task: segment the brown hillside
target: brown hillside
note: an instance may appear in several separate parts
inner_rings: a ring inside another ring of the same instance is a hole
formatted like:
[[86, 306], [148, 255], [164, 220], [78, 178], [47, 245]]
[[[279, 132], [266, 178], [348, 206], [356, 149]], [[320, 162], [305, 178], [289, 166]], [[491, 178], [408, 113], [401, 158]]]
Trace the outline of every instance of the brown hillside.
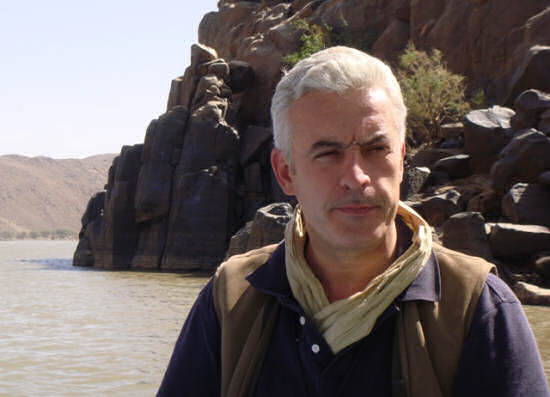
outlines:
[[54, 159], [46, 157], [27, 157], [16, 155], [8, 155], [0, 156], [0, 232], [7, 232], [14, 233], [36, 231], [53, 231], [57, 229], [65, 229], [77, 232], [81, 227], [80, 220], [91, 195], [102, 189], [107, 179], [107, 173], [115, 154], [101, 154], [82, 159]]

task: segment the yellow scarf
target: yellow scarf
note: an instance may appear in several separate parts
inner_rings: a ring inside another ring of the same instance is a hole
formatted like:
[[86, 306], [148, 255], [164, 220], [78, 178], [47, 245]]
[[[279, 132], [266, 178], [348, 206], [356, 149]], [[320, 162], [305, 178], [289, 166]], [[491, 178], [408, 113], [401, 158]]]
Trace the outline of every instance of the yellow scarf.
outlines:
[[313, 319], [324, 338], [335, 354], [346, 347], [368, 335], [371, 331], [377, 319], [398, 295], [402, 293], [417, 276], [425, 265], [431, 253], [432, 245], [431, 229], [425, 220], [412, 209], [399, 201], [398, 214], [413, 232], [412, 245], [382, 273], [370, 281], [364, 289], [344, 299], [329, 303], [321, 283], [311, 270], [305, 258], [304, 250], [306, 241], [306, 234], [300, 209], [296, 210], [285, 231], [286, 256], [286, 272], [293, 294], [307, 315]]

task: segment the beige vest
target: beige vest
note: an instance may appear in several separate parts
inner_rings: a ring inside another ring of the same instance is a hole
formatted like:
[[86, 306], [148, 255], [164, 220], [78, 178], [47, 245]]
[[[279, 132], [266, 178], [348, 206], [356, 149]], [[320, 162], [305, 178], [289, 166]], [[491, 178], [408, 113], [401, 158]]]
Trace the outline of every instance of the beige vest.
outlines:
[[[465, 255], [434, 244], [433, 248], [440, 266], [441, 282], [441, 300], [437, 302], [413, 301], [404, 303], [397, 320], [399, 348], [399, 358], [406, 397], [434, 397], [451, 396], [455, 376], [464, 340], [468, 334], [477, 302], [488, 274], [495, 271], [494, 266], [480, 258]], [[260, 364], [267, 349], [278, 313], [279, 306], [275, 298], [260, 293], [249, 284], [245, 277], [267, 261], [277, 245], [270, 245], [232, 258], [220, 265], [215, 276], [213, 294], [216, 311], [221, 329], [221, 395], [229, 397], [247, 396], [251, 391], [249, 386], [254, 385], [260, 370]]]

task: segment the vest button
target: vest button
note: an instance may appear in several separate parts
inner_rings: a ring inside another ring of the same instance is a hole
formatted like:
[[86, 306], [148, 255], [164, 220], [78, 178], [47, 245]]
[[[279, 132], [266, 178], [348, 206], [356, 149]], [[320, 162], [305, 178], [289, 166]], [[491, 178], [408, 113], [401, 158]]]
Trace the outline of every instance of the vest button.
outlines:
[[312, 352], [316, 354], [319, 353], [320, 349], [319, 345], [317, 344], [313, 344], [311, 347]]
[[306, 321], [305, 317], [304, 316], [300, 316], [299, 319], [299, 323], [303, 326], [305, 325]]

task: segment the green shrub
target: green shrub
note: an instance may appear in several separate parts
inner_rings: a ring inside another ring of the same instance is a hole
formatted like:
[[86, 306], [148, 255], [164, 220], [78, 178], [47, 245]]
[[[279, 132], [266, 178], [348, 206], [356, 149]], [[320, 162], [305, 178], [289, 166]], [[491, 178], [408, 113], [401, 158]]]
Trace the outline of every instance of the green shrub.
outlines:
[[473, 109], [480, 109], [485, 107], [486, 105], [486, 101], [484, 91], [481, 89], [479, 89], [473, 93], [469, 101]]
[[407, 135], [415, 146], [422, 143], [431, 143], [436, 142], [441, 138], [440, 128], [443, 123], [461, 119], [470, 109], [470, 105], [465, 99], [465, 86], [464, 77], [453, 73], [448, 70], [442, 58], [442, 53], [435, 48], [431, 54], [417, 50], [413, 44], [409, 43], [399, 60], [399, 69], [397, 74], [402, 90], [405, 102], [408, 109], [407, 126]]
[[302, 31], [300, 38], [302, 43], [300, 49], [296, 52], [288, 55], [283, 58], [283, 61], [288, 65], [293, 66], [302, 59], [303, 59], [317, 52], [330, 46], [330, 40], [329, 36], [331, 28], [325, 24], [324, 28], [316, 24], [309, 24], [304, 18], [299, 18], [292, 22], [297, 29]]

